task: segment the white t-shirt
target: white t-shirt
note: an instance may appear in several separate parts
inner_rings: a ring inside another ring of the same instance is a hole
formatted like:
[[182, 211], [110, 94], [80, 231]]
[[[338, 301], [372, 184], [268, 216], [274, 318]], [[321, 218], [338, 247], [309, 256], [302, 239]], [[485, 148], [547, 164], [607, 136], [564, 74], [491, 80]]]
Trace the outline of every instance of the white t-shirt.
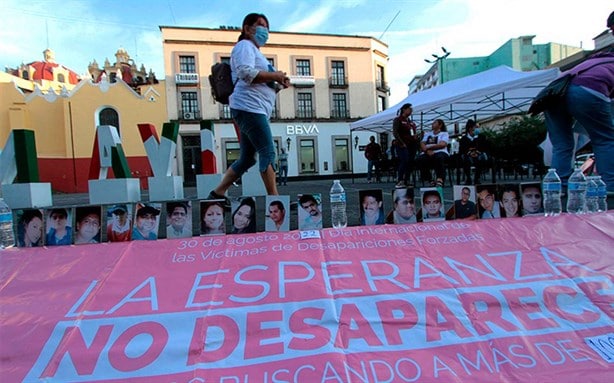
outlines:
[[229, 104], [231, 108], [259, 114], [264, 114], [269, 118], [272, 112], [276, 97], [276, 93], [274, 89], [266, 83], [251, 83], [260, 71], [274, 71], [274, 69], [252, 41], [247, 38], [238, 42], [232, 50], [230, 62], [232, 73], [232, 79], [235, 84], [234, 90], [230, 97]]
[[446, 147], [439, 149], [434, 149], [434, 153], [442, 152], [448, 154], [448, 150], [447, 145], [449, 141], [449, 136], [448, 132], [441, 131], [437, 134], [435, 134], [431, 131], [426, 133], [421, 141], [428, 145], [432, 144], [436, 144], [442, 142], [446, 142]]

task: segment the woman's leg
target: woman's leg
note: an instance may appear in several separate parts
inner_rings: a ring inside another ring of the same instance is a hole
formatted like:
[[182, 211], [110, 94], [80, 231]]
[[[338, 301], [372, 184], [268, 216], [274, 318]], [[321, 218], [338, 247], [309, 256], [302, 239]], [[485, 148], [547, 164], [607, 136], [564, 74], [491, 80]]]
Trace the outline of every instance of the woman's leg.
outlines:
[[398, 148], [397, 150], [398, 160], [397, 177], [397, 181], [400, 183], [405, 181], [405, 175], [407, 171], [407, 167], [409, 159], [408, 154], [408, 150], [405, 146], [404, 148]]

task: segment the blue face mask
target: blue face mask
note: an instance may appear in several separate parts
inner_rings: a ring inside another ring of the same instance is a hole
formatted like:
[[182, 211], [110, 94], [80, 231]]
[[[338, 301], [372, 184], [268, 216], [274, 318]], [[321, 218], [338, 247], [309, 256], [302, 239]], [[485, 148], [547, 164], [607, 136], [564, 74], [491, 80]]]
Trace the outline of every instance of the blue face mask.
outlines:
[[475, 128], [474, 131], [474, 136], [476, 136], [480, 133], [480, 129], [479, 128]]
[[268, 39], [269, 35], [268, 29], [266, 27], [260, 26], [256, 26], [256, 30], [254, 35], [254, 39], [258, 46], [261, 47], [265, 45]]

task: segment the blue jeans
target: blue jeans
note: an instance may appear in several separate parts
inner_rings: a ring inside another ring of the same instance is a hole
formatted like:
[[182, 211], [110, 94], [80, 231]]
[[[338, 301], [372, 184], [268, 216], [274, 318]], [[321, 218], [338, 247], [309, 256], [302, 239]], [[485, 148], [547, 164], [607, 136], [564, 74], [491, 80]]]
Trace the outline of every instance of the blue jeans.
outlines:
[[367, 177], [368, 182], [372, 179], [373, 169], [374, 167], [375, 169], [375, 175], [377, 180], [381, 179], [380, 178], [379, 169], [379, 160], [368, 160], [367, 165], [368, 170]]
[[608, 191], [614, 191], [614, 139], [614, 131], [612, 105], [606, 100], [580, 86], [570, 85], [564, 102], [545, 112], [546, 124], [553, 149], [552, 165], [556, 170], [565, 185], [573, 170], [574, 154], [573, 124], [575, 120], [586, 130], [591, 140], [596, 162], [597, 170], [606, 184]]
[[271, 131], [267, 117], [263, 114], [258, 114], [235, 109], [231, 109], [232, 116], [239, 126], [240, 132], [240, 157], [231, 166], [234, 171], [240, 176], [244, 173], [256, 163], [255, 155], [258, 154], [260, 172], [265, 172], [270, 165], [273, 165], [276, 157]]

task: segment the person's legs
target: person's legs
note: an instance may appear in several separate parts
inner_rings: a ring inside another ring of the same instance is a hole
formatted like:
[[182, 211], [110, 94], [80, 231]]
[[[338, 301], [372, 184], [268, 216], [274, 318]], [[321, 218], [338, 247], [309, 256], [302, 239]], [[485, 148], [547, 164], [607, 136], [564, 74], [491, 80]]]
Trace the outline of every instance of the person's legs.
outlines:
[[573, 122], [573, 118], [568, 112], [566, 104], [569, 104], [569, 97], [567, 102], [547, 110], [544, 114], [549, 138], [552, 144], [552, 158], [551, 167], [555, 168], [561, 179], [563, 184], [566, 185], [567, 181], [573, 170], [572, 164], [573, 160], [574, 144], [574, 139], [572, 130]]
[[367, 160], [367, 181], [370, 182], [372, 178], [373, 161], [371, 160]]
[[435, 171], [438, 184], [440, 181], [442, 184], [444, 179], [445, 181], [445, 174], [446, 176], [445, 167], [445, 161], [448, 157], [448, 155], [442, 152], [438, 152], [440, 153], [435, 153], [432, 157], [432, 165]]
[[471, 184], [471, 171], [470, 169], [472, 165], [472, 159], [470, 156], [466, 155], [462, 155], [462, 161], [463, 171], [465, 179], [465, 183]]
[[408, 155], [407, 164], [404, 175], [405, 184], [408, 185], [411, 183], [411, 177], [415, 167], [416, 147], [411, 147], [409, 148], [408, 149]]
[[280, 175], [281, 181], [285, 186], [287, 183], [287, 173], [288, 171], [287, 166], [281, 166], [280, 169]]
[[405, 175], [407, 171], [407, 167], [409, 159], [408, 154], [408, 150], [405, 146], [404, 148], [399, 148], [397, 149], [398, 161], [397, 176], [397, 180], [399, 184], [403, 183], [405, 180]]
[[611, 103], [607, 100], [580, 87], [574, 86], [569, 87], [569, 111], [586, 130], [589, 135], [595, 157], [597, 171], [606, 184], [608, 191], [614, 191], [614, 159], [611, 154], [614, 153], [614, 129]]

